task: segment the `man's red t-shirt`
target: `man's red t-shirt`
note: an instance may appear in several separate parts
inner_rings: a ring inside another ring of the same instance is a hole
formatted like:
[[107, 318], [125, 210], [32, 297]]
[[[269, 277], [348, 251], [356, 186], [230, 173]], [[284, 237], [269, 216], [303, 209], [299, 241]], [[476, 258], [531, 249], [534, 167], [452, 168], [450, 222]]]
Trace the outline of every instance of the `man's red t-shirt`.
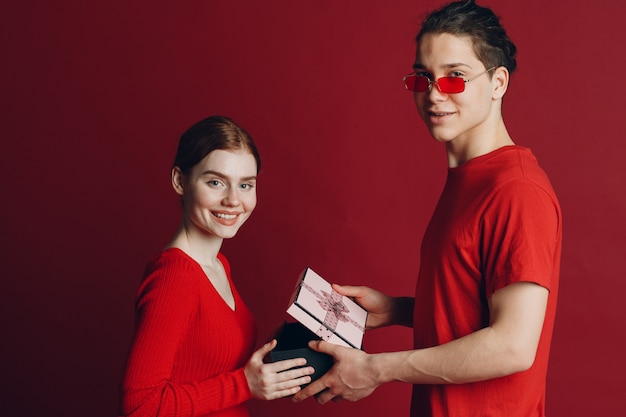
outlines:
[[557, 300], [561, 243], [561, 212], [557, 198], [546, 175], [529, 149], [517, 146], [507, 146], [469, 161], [461, 166], [449, 169], [447, 181], [422, 243], [420, 272], [416, 288], [414, 319], [414, 343], [416, 349], [440, 345], [474, 332], [489, 325], [488, 299], [498, 290], [516, 282], [532, 282], [547, 288], [550, 292], [544, 325], [534, 365], [527, 371], [500, 378], [474, 383], [455, 385], [415, 385], [413, 389], [411, 416], [463, 417], [468, 416], [544, 417], [547, 366]]

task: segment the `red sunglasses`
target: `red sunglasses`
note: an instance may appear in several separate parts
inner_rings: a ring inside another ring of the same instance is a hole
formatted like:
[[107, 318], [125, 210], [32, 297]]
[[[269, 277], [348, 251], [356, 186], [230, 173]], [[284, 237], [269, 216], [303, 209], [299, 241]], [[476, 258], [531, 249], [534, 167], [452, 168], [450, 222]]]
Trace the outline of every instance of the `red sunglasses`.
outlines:
[[495, 69], [497, 67], [493, 67], [467, 80], [460, 77], [456, 77], [448, 76], [439, 78], [436, 80], [432, 80], [426, 76], [413, 73], [404, 76], [403, 79], [406, 89], [413, 92], [424, 92], [432, 90], [432, 85], [435, 84], [441, 93], [451, 94], [462, 93], [465, 89], [465, 84]]

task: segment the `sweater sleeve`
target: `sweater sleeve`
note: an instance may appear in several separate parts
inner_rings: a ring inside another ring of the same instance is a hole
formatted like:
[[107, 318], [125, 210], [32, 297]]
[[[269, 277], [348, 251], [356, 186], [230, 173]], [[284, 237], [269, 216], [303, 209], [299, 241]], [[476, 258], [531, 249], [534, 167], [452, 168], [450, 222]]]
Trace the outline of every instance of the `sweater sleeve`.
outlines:
[[137, 300], [137, 318], [135, 338], [132, 343], [122, 386], [122, 412], [124, 416], [134, 417], [175, 416], [199, 416], [226, 409], [249, 400], [251, 395], [243, 369], [240, 368], [201, 380], [182, 383], [176, 383], [172, 378], [177, 354], [189, 329], [191, 321], [198, 313], [198, 300], [197, 279], [197, 271], [191, 271], [192, 266], [188, 261], [179, 260], [173, 265], [161, 266], [147, 272], [146, 276], [139, 289]]

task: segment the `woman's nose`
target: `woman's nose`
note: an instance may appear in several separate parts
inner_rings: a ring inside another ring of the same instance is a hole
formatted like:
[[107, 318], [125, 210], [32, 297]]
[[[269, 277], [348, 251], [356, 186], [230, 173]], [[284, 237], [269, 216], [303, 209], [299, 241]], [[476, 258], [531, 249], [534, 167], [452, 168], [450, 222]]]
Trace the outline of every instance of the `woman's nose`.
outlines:
[[235, 206], [239, 204], [240, 203], [240, 199], [237, 188], [229, 187], [226, 191], [223, 201], [225, 205]]

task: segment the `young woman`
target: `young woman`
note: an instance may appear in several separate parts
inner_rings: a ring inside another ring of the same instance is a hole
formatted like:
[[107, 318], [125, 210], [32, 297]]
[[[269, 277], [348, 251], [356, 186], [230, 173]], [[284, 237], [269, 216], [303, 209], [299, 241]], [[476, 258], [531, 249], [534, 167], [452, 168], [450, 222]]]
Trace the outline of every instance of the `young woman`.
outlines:
[[276, 346], [276, 341], [271, 341], [254, 352], [256, 329], [253, 317], [238, 293], [231, 278], [229, 263], [220, 250], [223, 239], [234, 237], [256, 206], [256, 185], [260, 164], [259, 154], [249, 134], [227, 117], [213, 116], [198, 122], [181, 137], [172, 172], [172, 186], [182, 201], [182, 219], [174, 238], [148, 264], [136, 299], [136, 330], [123, 380], [122, 411], [123, 416], [248, 416], [247, 401], [252, 398], [270, 400], [294, 394], [300, 390], [300, 385], [310, 382], [311, 367], [292, 368], [304, 365], [306, 361], [301, 358], [268, 364], [263, 363], [263, 357]]

